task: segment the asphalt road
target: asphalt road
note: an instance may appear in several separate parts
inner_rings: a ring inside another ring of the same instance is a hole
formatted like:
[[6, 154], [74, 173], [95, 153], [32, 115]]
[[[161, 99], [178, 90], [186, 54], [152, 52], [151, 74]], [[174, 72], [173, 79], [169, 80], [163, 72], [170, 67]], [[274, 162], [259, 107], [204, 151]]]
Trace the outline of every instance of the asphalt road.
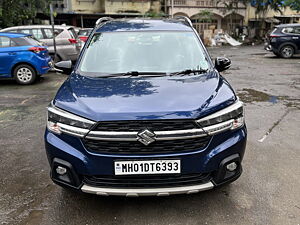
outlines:
[[43, 224], [47, 225], [66, 224], [119, 224], [146, 224], [181, 224], [261, 224], [296, 225], [300, 224], [300, 101], [300, 57], [286, 60], [277, 58], [270, 54], [266, 54], [261, 46], [257, 47], [246, 47], [234, 48], [230, 47], [209, 49], [213, 56], [226, 56], [231, 58], [233, 63], [232, 68], [224, 74], [233, 86], [240, 97], [245, 102], [246, 118], [249, 133], [246, 153], [243, 164], [244, 172], [240, 179], [228, 186], [192, 195], [186, 195], [166, 197], [129, 198], [109, 197], [102, 197], [91, 195], [70, 193], [53, 184], [49, 178], [49, 167], [44, 150], [43, 139], [46, 118], [45, 109], [62, 82], [66, 79], [66, 75], [50, 73], [34, 85], [30, 86], [20, 86], [11, 81], [0, 81], [0, 224]]

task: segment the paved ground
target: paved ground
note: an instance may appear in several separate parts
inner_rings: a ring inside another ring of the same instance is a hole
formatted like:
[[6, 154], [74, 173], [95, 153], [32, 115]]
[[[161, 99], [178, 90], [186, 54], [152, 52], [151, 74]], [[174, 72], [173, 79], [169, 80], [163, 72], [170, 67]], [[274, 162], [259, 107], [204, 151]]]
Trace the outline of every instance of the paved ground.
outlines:
[[246, 104], [246, 114], [249, 136], [246, 155], [244, 161], [244, 172], [241, 178], [229, 186], [193, 195], [189, 195], [154, 198], [124, 198], [100, 197], [92, 195], [68, 193], [52, 183], [49, 178], [49, 169], [43, 147], [43, 133], [46, 119], [45, 108], [53, 97], [57, 89], [68, 76], [56, 74], [49, 74], [33, 86], [19, 86], [9, 81], [0, 81], [0, 217], [0, 224], [52, 224], [119, 224], [181, 224], [262, 224], [295, 225], [300, 224], [300, 121], [300, 58], [285, 60], [276, 58], [269, 54], [265, 54], [261, 47], [248, 47], [234, 48], [229, 47], [209, 49], [213, 56], [225, 55], [231, 58], [233, 62], [232, 68], [224, 75], [231, 83], [241, 98]]

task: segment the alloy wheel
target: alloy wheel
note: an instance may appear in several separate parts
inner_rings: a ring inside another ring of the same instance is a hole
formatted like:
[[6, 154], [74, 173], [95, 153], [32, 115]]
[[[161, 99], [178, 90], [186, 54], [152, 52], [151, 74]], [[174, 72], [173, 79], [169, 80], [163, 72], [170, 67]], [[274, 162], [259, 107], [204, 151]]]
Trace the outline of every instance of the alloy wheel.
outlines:
[[22, 67], [18, 69], [17, 72], [17, 76], [20, 81], [25, 83], [30, 82], [31, 78], [32, 80], [33, 75], [31, 70], [25, 67]]
[[284, 58], [288, 58], [292, 57], [294, 51], [292, 47], [288, 46], [287, 46], [283, 48], [281, 52]]

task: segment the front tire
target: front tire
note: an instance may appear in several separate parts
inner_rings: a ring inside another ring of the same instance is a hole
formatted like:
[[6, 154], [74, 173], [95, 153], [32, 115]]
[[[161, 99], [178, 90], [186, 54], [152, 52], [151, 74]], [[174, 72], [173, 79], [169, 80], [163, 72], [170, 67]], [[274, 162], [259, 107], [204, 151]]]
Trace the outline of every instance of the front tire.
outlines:
[[285, 45], [287, 46], [283, 46], [280, 50], [280, 53], [281, 57], [286, 58], [291, 58], [294, 54], [295, 50], [294, 49], [291, 45]]
[[24, 85], [29, 85], [35, 82], [36, 78], [37, 78], [37, 74], [33, 67], [26, 64], [20, 64], [22, 65], [18, 65], [14, 70], [14, 77], [17, 83]]

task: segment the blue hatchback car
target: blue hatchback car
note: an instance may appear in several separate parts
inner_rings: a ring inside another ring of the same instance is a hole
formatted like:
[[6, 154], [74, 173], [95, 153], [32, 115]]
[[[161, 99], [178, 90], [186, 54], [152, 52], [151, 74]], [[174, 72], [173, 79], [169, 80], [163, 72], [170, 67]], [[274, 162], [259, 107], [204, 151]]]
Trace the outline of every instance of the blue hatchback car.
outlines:
[[6, 33], [0, 32], [0, 78], [13, 78], [20, 84], [33, 84], [37, 77], [48, 72], [52, 65], [51, 58], [48, 53], [48, 50], [37, 41], [32, 38], [26, 34], [10, 33]]
[[[197, 33], [187, 18], [158, 20], [142, 19], [100, 20], [89, 37], [78, 61], [69, 77], [60, 88], [48, 108], [48, 118], [45, 136], [45, 144], [47, 155], [51, 168], [51, 178], [56, 184], [84, 192], [102, 195], [141, 196], [164, 196], [173, 194], [194, 193], [232, 182], [242, 174], [242, 161], [245, 149], [247, 134], [244, 118], [243, 103], [238, 99], [229, 83], [219, 72], [229, 68], [231, 61], [225, 58], [217, 58], [214, 64]], [[56, 66], [66, 70], [71, 68], [71, 62], [60, 62]]]

